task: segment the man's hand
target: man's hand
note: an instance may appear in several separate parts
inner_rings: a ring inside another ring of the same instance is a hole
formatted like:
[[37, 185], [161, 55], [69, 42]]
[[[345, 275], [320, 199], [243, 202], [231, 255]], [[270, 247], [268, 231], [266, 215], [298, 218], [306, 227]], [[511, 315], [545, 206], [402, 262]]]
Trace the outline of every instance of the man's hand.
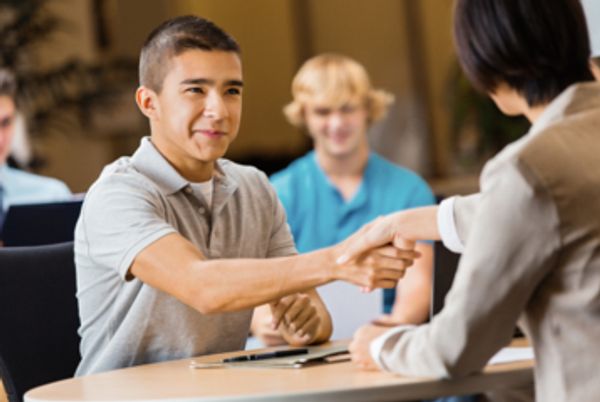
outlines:
[[390, 329], [388, 326], [374, 325], [371, 324], [360, 327], [354, 335], [353, 339], [348, 348], [351, 354], [352, 360], [358, 367], [364, 370], [379, 370], [379, 368], [370, 355], [370, 345], [372, 341]]
[[269, 305], [265, 304], [255, 308], [252, 320], [251, 327], [252, 335], [259, 339], [264, 345], [269, 347], [273, 346], [284, 345], [287, 343], [279, 329], [273, 328], [273, 318], [270, 307]]
[[321, 320], [317, 308], [309, 295], [302, 293], [297, 293], [292, 295], [284, 297], [277, 301], [270, 304], [272, 315], [272, 329], [278, 329], [285, 340], [291, 345], [304, 345], [309, 344], [317, 340], [320, 332]]
[[[415, 245], [414, 242], [403, 242], [402, 249], [389, 245], [374, 248], [360, 247], [361, 253], [356, 255], [352, 254], [350, 258], [343, 261], [337, 260], [336, 272], [334, 274], [335, 278], [356, 284], [370, 290], [377, 288], [394, 288], [399, 280], [404, 276], [405, 270], [413, 264], [414, 259], [418, 258], [420, 254], [414, 250]], [[336, 251], [341, 253], [348, 249], [349, 245], [353, 247], [360, 239], [365, 230], [364, 228], [345, 241], [336, 246]]]

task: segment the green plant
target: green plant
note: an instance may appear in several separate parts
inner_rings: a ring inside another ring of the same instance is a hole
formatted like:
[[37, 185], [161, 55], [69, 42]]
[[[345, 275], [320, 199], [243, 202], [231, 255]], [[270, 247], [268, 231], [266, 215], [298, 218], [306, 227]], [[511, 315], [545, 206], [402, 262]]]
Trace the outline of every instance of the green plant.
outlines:
[[[3, 0], [0, 4], [0, 66], [8, 68], [14, 72], [18, 80], [20, 109], [26, 116], [29, 132], [33, 137], [55, 132], [66, 134], [74, 132], [94, 132], [88, 128], [93, 120], [91, 116], [98, 108], [109, 107], [123, 93], [124, 87], [136, 82], [137, 72], [137, 63], [133, 60], [107, 58], [98, 62], [90, 63], [75, 59], [67, 60], [49, 70], [39, 70], [36, 65], [36, 51], [37, 47], [46, 45], [53, 35], [58, 33], [77, 34], [73, 27], [50, 12], [47, 6], [50, 0]], [[74, 129], [74, 123], [84, 129]]]
[[448, 100], [451, 113], [451, 129], [453, 149], [459, 163], [468, 167], [473, 166], [478, 167], [484, 161], [527, 132], [529, 125], [528, 121], [523, 117], [510, 117], [501, 113], [494, 103], [488, 96], [477, 91], [470, 83], [458, 65], [450, 73]]

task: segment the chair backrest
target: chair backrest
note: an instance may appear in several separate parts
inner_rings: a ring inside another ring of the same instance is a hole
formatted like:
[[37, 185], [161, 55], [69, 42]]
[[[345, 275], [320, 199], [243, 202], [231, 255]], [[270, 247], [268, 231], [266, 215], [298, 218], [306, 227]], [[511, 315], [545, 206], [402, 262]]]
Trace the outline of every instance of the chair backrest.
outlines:
[[2, 239], [5, 246], [33, 246], [73, 241], [75, 227], [82, 205], [82, 200], [72, 200], [60, 202], [12, 205], [8, 209], [2, 229]]
[[[441, 241], [436, 241], [434, 245], [434, 263], [432, 291], [430, 309], [430, 319], [439, 312], [443, 308], [446, 295], [451, 287], [457, 270], [460, 258], [460, 254], [456, 254], [445, 247]], [[446, 197], [441, 194], [437, 194], [436, 199], [438, 204]]]
[[432, 293], [432, 298], [430, 306], [430, 319], [435, 315], [443, 308], [446, 295], [452, 285], [458, 266], [460, 255], [452, 252], [445, 247], [442, 242], [436, 241], [434, 245], [434, 267]]
[[72, 377], [80, 359], [78, 330], [79, 322], [76, 295], [76, 287], [73, 242], [52, 245], [31, 247], [12, 247], [0, 248], [0, 342], [0, 375], [10, 402], [20, 402], [26, 390], [36, 386], [61, 379]]

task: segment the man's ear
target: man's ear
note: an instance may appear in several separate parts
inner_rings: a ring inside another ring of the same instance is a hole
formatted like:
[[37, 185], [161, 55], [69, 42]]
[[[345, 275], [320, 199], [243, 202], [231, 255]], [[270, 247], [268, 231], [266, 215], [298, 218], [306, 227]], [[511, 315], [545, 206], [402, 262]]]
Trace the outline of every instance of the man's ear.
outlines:
[[144, 86], [140, 86], [136, 92], [135, 99], [139, 109], [145, 116], [152, 120], [157, 117], [157, 113], [159, 108], [157, 96], [156, 92]]

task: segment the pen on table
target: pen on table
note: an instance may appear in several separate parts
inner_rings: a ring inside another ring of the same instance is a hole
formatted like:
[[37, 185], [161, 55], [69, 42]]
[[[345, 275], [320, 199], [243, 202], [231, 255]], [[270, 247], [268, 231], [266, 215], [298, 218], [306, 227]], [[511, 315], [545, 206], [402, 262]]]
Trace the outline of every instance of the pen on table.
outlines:
[[262, 360], [274, 358], [291, 356], [304, 354], [308, 354], [308, 349], [304, 348], [300, 348], [296, 349], [292, 349], [261, 353], [256, 354], [244, 355], [228, 358], [222, 360], [223, 363], [249, 361]]

